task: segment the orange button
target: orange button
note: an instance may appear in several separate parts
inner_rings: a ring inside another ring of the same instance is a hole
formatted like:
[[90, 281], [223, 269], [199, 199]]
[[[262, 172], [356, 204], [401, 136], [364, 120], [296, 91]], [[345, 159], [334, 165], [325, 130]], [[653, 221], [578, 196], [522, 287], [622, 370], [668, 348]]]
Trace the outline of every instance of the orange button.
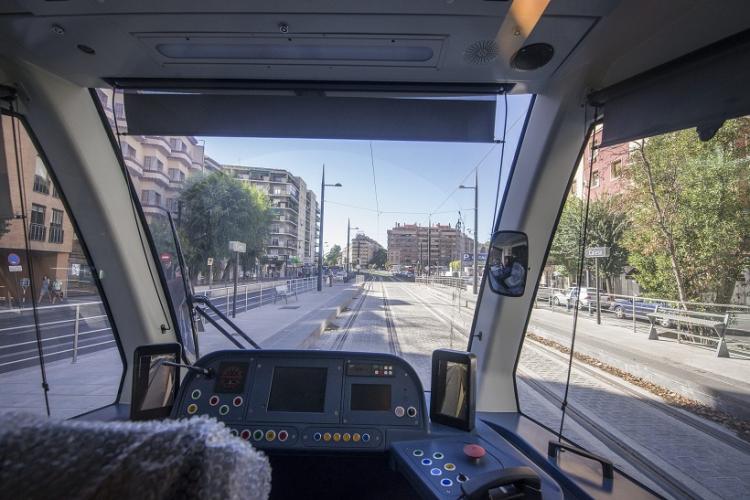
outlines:
[[353, 441], [355, 442], [359, 442], [361, 437], [359, 433], [354, 433], [352, 437]]
[[334, 433], [333, 436], [333, 440], [336, 442], [340, 441], [341, 437], [341, 434], [339, 433]]
[[327, 432], [323, 434], [323, 440], [327, 442], [331, 440], [331, 434]]

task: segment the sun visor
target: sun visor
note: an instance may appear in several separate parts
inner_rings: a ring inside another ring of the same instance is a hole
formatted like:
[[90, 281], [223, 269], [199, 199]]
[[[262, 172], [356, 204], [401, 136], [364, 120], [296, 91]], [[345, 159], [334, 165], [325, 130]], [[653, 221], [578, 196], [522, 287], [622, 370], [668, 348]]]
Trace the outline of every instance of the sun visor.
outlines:
[[615, 85], [592, 94], [589, 99], [590, 103], [602, 108], [604, 124], [602, 146], [608, 146], [628, 141], [693, 127], [712, 129], [728, 119], [750, 114], [750, 92], [746, 91], [750, 73], [750, 36], [744, 32]]
[[138, 135], [175, 135], [286, 138], [343, 139], [411, 141], [470, 142], [494, 142], [495, 99], [460, 99], [340, 97], [312, 96], [145, 93], [125, 92], [125, 107], [128, 133]]

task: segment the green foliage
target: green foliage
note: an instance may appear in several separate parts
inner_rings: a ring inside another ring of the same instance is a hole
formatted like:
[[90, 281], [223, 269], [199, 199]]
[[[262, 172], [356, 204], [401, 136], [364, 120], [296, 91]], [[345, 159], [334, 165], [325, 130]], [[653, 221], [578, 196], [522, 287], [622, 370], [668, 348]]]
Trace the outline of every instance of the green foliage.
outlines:
[[388, 257], [386, 250], [382, 248], [378, 248], [375, 252], [373, 256], [368, 263], [378, 268], [384, 268], [387, 262]]
[[179, 196], [183, 206], [182, 215], [183, 219], [180, 225], [181, 241], [192, 276], [196, 276], [198, 271], [207, 271], [207, 257], [213, 257], [215, 261], [214, 270], [221, 272], [218, 262], [232, 263], [227, 243], [232, 240], [246, 242], [247, 253], [240, 255], [240, 262], [244, 268], [252, 268], [258, 256], [262, 253], [272, 215], [269, 200], [267, 194], [257, 189], [247, 186], [221, 172], [217, 172], [210, 175], [192, 179]]
[[701, 142], [693, 129], [656, 136], [643, 141], [633, 155], [633, 182], [629, 202], [633, 224], [625, 244], [630, 251], [630, 263], [638, 269], [638, 280], [646, 293], [682, 300], [714, 300], [720, 303], [728, 302], [736, 280], [745, 265], [749, 250], [750, 218], [748, 211], [748, 186], [750, 171], [748, 160], [748, 135], [750, 131], [750, 118], [729, 120], [710, 141]]
[[460, 271], [461, 264], [460, 260], [454, 260], [449, 263], [449, 267], [451, 271], [456, 272]]
[[325, 256], [325, 261], [326, 265], [331, 266], [337, 265], [341, 257], [342, 251], [341, 247], [336, 243], [329, 251]]

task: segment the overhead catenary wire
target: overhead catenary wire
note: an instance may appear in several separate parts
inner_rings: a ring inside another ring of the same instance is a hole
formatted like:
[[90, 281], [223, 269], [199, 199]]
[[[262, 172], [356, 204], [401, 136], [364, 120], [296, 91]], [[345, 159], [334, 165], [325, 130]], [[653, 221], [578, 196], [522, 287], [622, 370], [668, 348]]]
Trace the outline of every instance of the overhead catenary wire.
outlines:
[[494, 233], [496, 225], [501, 182], [503, 169], [505, 145], [507, 134], [508, 110], [507, 92], [503, 92], [504, 100], [504, 120], [502, 140], [502, 144], [501, 148], [496, 190], [496, 194], [493, 213], [493, 220], [491, 229]]

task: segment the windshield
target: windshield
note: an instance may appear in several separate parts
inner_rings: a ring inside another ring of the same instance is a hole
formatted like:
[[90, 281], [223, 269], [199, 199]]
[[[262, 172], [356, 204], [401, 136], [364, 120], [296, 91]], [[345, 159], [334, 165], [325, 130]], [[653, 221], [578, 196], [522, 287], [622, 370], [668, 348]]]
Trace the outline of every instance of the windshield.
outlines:
[[[417, 370], [425, 386], [429, 386], [431, 352], [439, 347], [466, 350], [478, 289], [481, 279], [495, 216], [530, 103], [529, 95], [497, 97], [494, 142], [451, 142], [130, 135], [123, 95], [109, 90], [96, 91], [118, 141], [159, 257], [177, 315], [185, 319], [185, 288], [176, 275], [176, 250], [166, 215], [171, 213], [189, 275], [189, 285], [197, 296], [206, 296], [195, 321], [199, 355], [216, 350], [251, 346], [230, 327], [215, 324], [223, 314], [263, 348], [341, 350], [392, 353], [408, 360]], [[178, 321], [185, 351], [195, 355], [190, 321]]]

